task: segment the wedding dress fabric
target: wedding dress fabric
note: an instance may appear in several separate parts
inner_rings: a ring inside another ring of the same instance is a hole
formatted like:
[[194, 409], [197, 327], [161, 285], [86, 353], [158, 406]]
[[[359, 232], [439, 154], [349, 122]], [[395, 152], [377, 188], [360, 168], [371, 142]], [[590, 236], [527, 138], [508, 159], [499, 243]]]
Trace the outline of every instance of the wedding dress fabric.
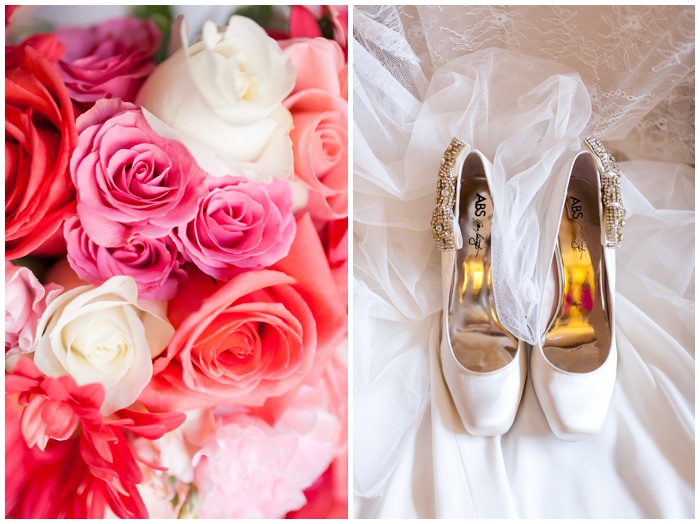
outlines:
[[[353, 86], [354, 245], [353, 358], [353, 465], [356, 517], [692, 517], [694, 513], [694, 168], [694, 7], [588, 7], [526, 6], [511, 8], [467, 6], [433, 7], [362, 6], [354, 9]], [[438, 356], [442, 310], [440, 257], [429, 230], [439, 159], [453, 135], [481, 150], [494, 164], [492, 187], [495, 213], [493, 282], [499, 319], [518, 337], [532, 343], [541, 331], [540, 299], [551, 267], [551, 255], [567, 172], [584, 136], [592, 134], [601, 138], [617, 157], [623, 174], [622, 196], [628, 217], [621, 248], [617, 252], [616, 328], [619, 357], [615, 390], [603, 430], [595, 439], [574, 443], [559, 441], [551, 432], [529, 381], [513, 428], [503, 437], [473, 437], [465, 432], [443, 379]]]

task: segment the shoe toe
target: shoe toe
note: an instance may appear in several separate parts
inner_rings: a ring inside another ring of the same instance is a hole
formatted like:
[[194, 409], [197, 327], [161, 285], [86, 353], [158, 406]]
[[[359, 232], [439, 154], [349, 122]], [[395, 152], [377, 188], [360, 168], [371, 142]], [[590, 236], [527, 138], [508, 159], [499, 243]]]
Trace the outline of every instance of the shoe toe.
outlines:
[[616, 361], [614, 347], [612, 354], [600, 368], [588, 373], [577, 373], [565, 372], [555, 367], [545, 359], [539, 347], [534, 347], [532, 353], [530, 370], [535, 392], [551, 429], [558, 438], [565, 441], [577, 441], [589, 439], [599, 434], [605, 421], [614, 387], [616, 371]]
[[526, 375], [525, 346], [521, 343], [513, 360], [503, 368], [485, 373], [474, 372], [464, 368], [455, 359], [447, 346], [449, 342], [443, 341], [442, 361], [443, 373], [452, 397], [463, 424], [468, 433], [475, 436], [493, 436], [505, 434], [511, 427], [514, 421], [522, 394]]

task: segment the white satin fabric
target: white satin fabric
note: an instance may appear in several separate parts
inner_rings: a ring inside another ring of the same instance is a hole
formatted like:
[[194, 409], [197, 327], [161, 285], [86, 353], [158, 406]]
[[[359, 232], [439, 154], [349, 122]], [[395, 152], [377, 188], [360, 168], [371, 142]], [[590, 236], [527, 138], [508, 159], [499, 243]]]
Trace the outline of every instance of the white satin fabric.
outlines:
[[[580, 146], [580, 139], [593, 129], [620, 160], [639, 149], [628, 141], [630, 136], [654, 136], [644, 121], [660, 107], [678, 107], [666, 96], [689, 79], [681, 75], [663, 80], [657, 72], [659, 61], [631, 59], [639, 78], [621, 70], [604, 84], [612, 93], [627, 85], [627, 107], [618, 99], [615, 114], [602, 102], [589, 73], [574, 56], [546, 52], [545, 42], [526, 39], [491, 38], [471, 47], [460, 42], [477, 42], [478, 7], [426, 8], [365, 7], [354, 11], [354, 209], [353, 418], [355, 516], [364, 518], [461, 517], [690, 517], [694, 515], [694, 169], [685, 164], [647, 160], [653, 147], [645, 147], [646, 160], [621, 162], [623, 199], [628, 215], [622, 247], [617, 251], [616, 298], [617, 381], [603, 430], [596, 438], [582, 442], [562, 442], [551, 433], [529, 380], [513, 428], [503, 437], [474, 437], [465, 432], [445, 383], [438, 360], [442, 310], [440, 256], [429, 231], [439, 159], [453, 135], [474, 146], [494, 162], [492, 185], [498, 238], [493, 272], [499, 317], [520, 339], [537, 339], [541, 297], [548, 270], [566, 179], [562, 175]], [[510, 27], [524, 35], [522, 20], [545, 24], [540, 8], [521, 8]], [[643, 87], [645, 77], [658, 92], [645, 107], [632, 94], [632, 81]], [[613, 27], [621, 15], [616, 8], [578, 8], [591, 18], [608, 16]], [[679, 26], [677, 8], [660, 8], [655, 23]], [[692, 151], [692, 135], [669, 138], [669, 151]], [[687, 66], [687, 38], [663, 43], [677, 48], [678, 63]], [[609, 52], [624, 62], [621, 48]], [[631, 35], [628, 50], [638, 43]]]

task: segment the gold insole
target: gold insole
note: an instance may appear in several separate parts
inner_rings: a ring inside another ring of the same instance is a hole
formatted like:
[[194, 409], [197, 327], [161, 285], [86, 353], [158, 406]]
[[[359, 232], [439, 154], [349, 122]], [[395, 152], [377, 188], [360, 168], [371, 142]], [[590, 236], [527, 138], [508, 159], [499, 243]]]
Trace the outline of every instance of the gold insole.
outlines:
[[463, 247], [456, 252], [456, 274], [454, 279], [449, 312], [449, 329], [453, 353], [462, 366], [475, 372], [486, 372], [499, 369], [511, 362], [517, 350], [517, 341], [498, 321], [494, 303], [490, 260], [491, 252], [491, 232], [493, 216], [493, 204], [486, 179], [481, 177], [464, 180], [460, 190], [459, 226], [463, 239]]
[[600, 221], [597, 189], [586, 180], [573, 178], [570, 182], [558, 237], [557, 258], [559, 289], [559, 303], [557, 311], [546, 335], [543, 350], [548, 360], [560, 369], [572, 372], [587, 372], [598, 368], [606, 358], [610, 347], [610, 329], [603, 292], [601, 273], [603, 266]]

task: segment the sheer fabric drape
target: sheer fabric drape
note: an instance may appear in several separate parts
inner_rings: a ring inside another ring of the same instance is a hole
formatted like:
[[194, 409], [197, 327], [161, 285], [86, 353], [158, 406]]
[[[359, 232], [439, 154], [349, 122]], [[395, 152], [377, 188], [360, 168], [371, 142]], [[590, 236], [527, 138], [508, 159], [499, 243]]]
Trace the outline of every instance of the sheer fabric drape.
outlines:
[[[356, 517], [688, 517], [694, 512], [694, 234], [694, 7], [478, 7], [365, 6], [354, 10], [354, 450]], [[452, 136], [457, 136], [494, 160], [494, 204], [497, 212], [494, 278], [499, 319], [522, 339], [532, 342], [540, 331], [540, 297], [550, 266], [560, 200], [566, 185], [565, 174], [583, 136], [596, 133], [622, 162], [624, 203], [628, 213], [624, 242], [617, 254], [618, 381], [603, 434], [591, 441], [571, 444], [558, 441], [551, 433], [529, 382], [513, 429], [503, 437], [473, 438], [464, 431], [444, 383], [437, 358], [441, 316], [440, 259], [429, 230], [439, 158]]]

